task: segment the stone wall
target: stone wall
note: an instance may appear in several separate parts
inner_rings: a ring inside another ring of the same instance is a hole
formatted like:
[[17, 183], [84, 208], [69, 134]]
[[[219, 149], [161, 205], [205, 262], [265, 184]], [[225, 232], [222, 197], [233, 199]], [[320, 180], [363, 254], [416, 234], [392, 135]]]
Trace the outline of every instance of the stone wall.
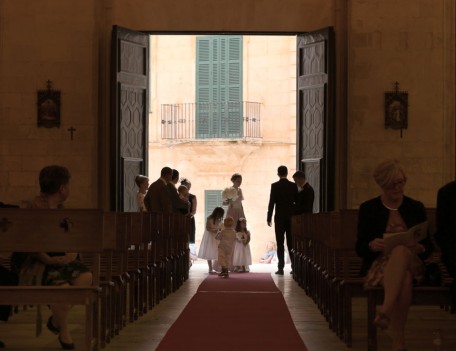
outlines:
[[[407, 193], [421, 200], [428, 206], [434, 206], [437, 187], [454, 177], [455, 156], [454, 97], [454, 1], [450, 0], [370, 0], [346, 0], [228, 1], [198, 0], [90, 0], [73, 2], [58, 0], [2, 0], [0, 7], [0, 201], [18, 203], [38, 192], [36, 176], [41, 167], [50, 163], [60, 163], [69, 167], [73, 174], [73, 191], [68, 204], [73, 207], [107, 207], [109, 195], [108, 159], [109, 91], [109, 50], [112, 25], [116, 24], [138, 30], [163, 31], [189, 31], [304, 32], [334, 25], [336, 34], [337, 90], [337, 116], [339, 125], [337, 139], [337, 163], [341, 173], [338, 178], [338, 192], [348, 194], [340, 198], [339, 207], [357, 207], [360, 202], [379, 192], [371, 178], [372, 169], [379, 160], [392, 156], [402, 160], [409, 174]], [[383, 92], [391, 89], [393, 81], [399, 81], [401, 89], [409, 91], [409, 126], [401, 138], [398, 131], [383, 129]], [[61, 129], [36, 128], [36, 91], [44, 88], [48, 78], [62, 94]], [[77, 129], [73, 142], [67, 130], [71, 125]]]

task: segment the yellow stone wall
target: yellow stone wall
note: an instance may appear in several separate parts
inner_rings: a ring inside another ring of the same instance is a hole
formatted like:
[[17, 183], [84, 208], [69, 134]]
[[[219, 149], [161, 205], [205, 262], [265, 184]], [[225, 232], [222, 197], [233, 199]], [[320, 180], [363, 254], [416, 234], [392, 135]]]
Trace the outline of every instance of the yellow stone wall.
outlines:
[[[55, 0], [1, 0], [0, 5], [0, 202], [18, 203], [38, 193], [37, 173], [45, 164], [58, 163], [68, 166], [73, 174], [72, 195], [68, 203], [71, 207], [108, 207], [109, 190], [108, 156], [110, 36], [114, 24], [137, 30], [164, 32], [200, 32], [291, 33], [311, 31], [330, 26], [335, 27], [336, 47], [336, 110], [337, 130], [335, 140], [337, 155], [337, 206], [352, 208], [379, 192], [371, 177], [372, 169], [379, 160], [392, 156], [400, 159], [407, 169], [409, 178], [406, 193], [425, 202], [425, 206], [435, 206], [435, 195], [438, 187], [455, 177], [454, 79], [455, 75], [455, 9], [454, 0], [324, 0], [239, 0], [225, 1], [203, 0], [93, 0], [77, 1]], [[393, 81], [398, 81], [402, 89], [409, 92], [409, 127], [400, 138], [399, 131], [384, 129], [383, 92], [391, 90]], [[61, 129], [36, 128], [36, 91], [44, 88], [48, 78], [62, 94]], [[253, 151], [260, 164], [271, 162], [268, 158], [275, 145], [242, 145], [246, 152]], [[267, 170], [258, 181], [268, 186], [274, 179], [274, 174]], [[290, 146], [286, 164], [293, 165], [294, 146]], [[227, 179], [232, 170], [211, 169]], [[229, 152], [213, 149], [216, 156], [231, 157]], [[72, 126], [77, 129], [72, 142], [67, 129]], [[239, 171], [258, 166], [251, 162]], [[246, 193], [246, 200], [257, 193]]]
[[149, 153], [152, 160], [149, 164], [149, 174], [152, 181], [159, 177], [161, 167], [166, 165], [179, 170], [181, 177], [189, 178], [192, 182], [192, 192], [197, 196], [198, 204], [196, 219], [196, 243], [198, 248], [205, 228], [205, 190], [221, 190], [232, 185], [230, 179], [233, 173], [239, 173], [243, 175], [244, 210], [252, 236], [251, 247], [254, 260], [258, 261], [266, 246], [267, 241], [275, 241], [273, 228], [268, 227], [266, 221], [266, 212], [269, 199], [270, 183], [277, 181], [277, 166], [284, 164], [289, 168], [290, 179], [296, 168], [296, 105], [295, 101], [296, 91], [296, 36], [243, 36], [243, 101], [256, 102], [261, 104], [261, 138], [243, 138], [239, 140], [219, 139], [200, 140], [177, 138], [171, 140], [161, 138], [161, 122], [160, 113], [162, 104], [195, 103], [196, 51], [196, 36], [151, 36], [151, 107], [149, 131], [150, 136]]
[[[372, 180], [372, 169], [378, 162], [387, 157], [400, 159], [408, 173], [407, 193], [421, 200], [428, 206], [436, 206], [436, 189], [449, 180], [454, 179], [454, 138], [455, 134], [454, 117], [454, 1], [350, 1], [348, 83], [348, 168], [349, 172], [348, 193], [348, 203], [352, 206], [357, 205], [365, 199], [378, 193], [378, 188]], [[396, 80], [400, 85], [400, 89], [408, 92], [408, 127], [400, 136], [400, 130], [384, 129], [384, 92], [393, 90], [393, 84]]]

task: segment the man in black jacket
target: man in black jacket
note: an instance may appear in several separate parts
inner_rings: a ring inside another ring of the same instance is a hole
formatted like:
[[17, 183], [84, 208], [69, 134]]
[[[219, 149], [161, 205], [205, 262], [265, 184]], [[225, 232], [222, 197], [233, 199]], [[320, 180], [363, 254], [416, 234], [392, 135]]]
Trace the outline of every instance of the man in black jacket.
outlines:
[[284, 257], [284, 240], [286, 236], [287, 246], [291, 261], [292, 263], [292, 248], [291, 225], [291, 219], [294, 209], [294, 200], [298, 190], [295, 184], [287, 179], [288, 171], [287, 166], [279, 166], [278, 171], [279, 180], [271, 185], [270, 196], [267, 215], [267, 220], [268, 226], [272, 226], [272, 216], [275, 206], [274, 224], [277, 246], [278, 268], [276, 274], [283, 275], [285, 262]]
[[298, 192], [296, 196], [294, 214], [297, 215], [305, 213], [313, 213], [314, 193], [314, 189], [306, 181], [305, 173], [301, 171], [297, 171], [293, 176], [293, 179], [297, 186]]
[[436, 242], [440, 246], [442, 253], [442, 261], [447, 268], [448, 272], [454, 279], [451, 289], [454, 307], [456, 304], [456, 181], [452, 181], [439, 189], [437, 196], [436, 223], [437, 228], [435, 236]]

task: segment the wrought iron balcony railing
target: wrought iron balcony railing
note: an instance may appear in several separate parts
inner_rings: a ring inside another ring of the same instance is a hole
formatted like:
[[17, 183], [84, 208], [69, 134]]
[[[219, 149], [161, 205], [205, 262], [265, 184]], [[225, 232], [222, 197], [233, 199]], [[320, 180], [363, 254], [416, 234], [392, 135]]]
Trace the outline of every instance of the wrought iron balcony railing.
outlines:
[[195, 103], [161, 104], [161, 135], [163, 139], [170, 139], [177, 140], [227, 138], [231, 139], [254, 138], [261, 138], [260, 127], [260, 103], [242, 101], [238, 102], [226, 101], [225, 102], [207, 103]]

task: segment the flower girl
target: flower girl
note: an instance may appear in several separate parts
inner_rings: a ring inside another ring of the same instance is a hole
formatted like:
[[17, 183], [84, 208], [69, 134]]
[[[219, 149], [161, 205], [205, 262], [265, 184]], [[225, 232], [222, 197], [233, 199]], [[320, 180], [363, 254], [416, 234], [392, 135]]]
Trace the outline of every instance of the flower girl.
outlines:
[[208, 263], [209, 273], [214, 272], [212, 262], [212, 260], [216, 260], [218, 257], [218, 246], [219, 242], [216, 238], [216, 236], [220, 230], [221, 225], [224, 214], [224, 209], [220, 207], [216, 207], [210, 216], [208, 216], [206, 223], [206, 229], [203, 236], [198, 254], [198, 258], [206, 259]]
[[247, 222], [245, 218], [239, 218], [237, 222], [236, 229], [236, 240], [234, 248], [233, 259], [233, 264], [235, 271], [242, 272], [248, 272], [249, 270], [248, 266], [252, 264], [251, 253], [249, 244], [250, 240], [250, 233], [247, 227]]

